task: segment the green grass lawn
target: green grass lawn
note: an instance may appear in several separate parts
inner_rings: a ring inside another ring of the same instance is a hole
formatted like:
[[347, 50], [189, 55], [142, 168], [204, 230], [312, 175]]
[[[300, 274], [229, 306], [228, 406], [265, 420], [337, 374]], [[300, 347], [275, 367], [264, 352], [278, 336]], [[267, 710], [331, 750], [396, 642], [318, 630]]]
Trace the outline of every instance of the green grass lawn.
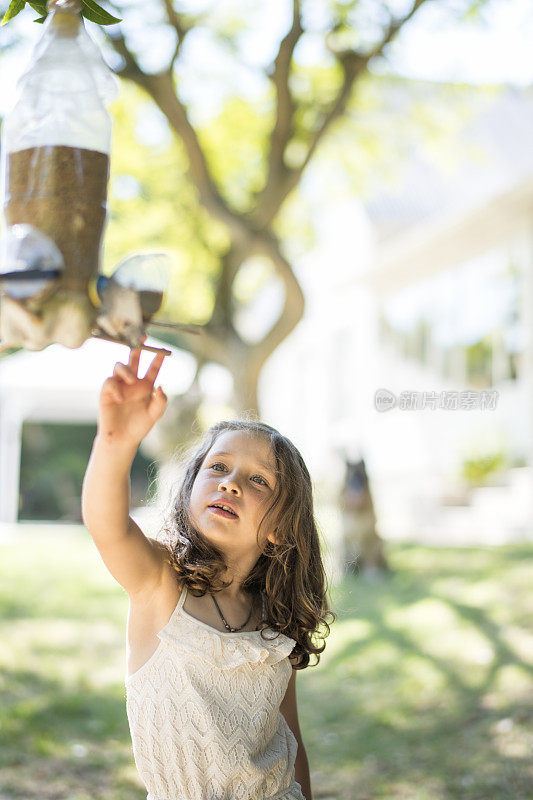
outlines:
[[[310, 763], [315, 800], [529, 800], [533, 795], [533, 772], [528, 772], [533, 742], [533, 650], [531, 578], [527, 568], [533, 549], [524, 545], [480, 549], [429, 548], [395, 543], [387, 548], [392, 574], [379, 582], [353, 576], [332, 590], [333, 605], [338, 614], [319, 665], [303, 671], [298, 675], [298, 704], [301, 727]], [[134, 765], [125, 708], [125, 634], [127, 596], [108, 574], [87, 532], [77, 535], [24, 533], [19, 544], [0, 544], [0, 800], [146, 800]]]

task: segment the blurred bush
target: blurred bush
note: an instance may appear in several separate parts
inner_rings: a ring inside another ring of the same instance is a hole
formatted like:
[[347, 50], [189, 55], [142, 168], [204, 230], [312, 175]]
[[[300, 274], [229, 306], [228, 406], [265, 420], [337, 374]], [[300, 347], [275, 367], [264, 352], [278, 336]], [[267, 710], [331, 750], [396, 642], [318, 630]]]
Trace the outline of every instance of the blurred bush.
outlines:
[[483, 486], [489, 483], [490, 477], [505, 469], [509, 466], [505, 452], [502, 450], [497, 450], [486, 454], [482, 454], [464, 459], [461, 466], [461, 475], [466, 482], [472, 486]]
[[[81, 492], [83, 480], [96, 430], [96, 424], [59, 424], [33, 422], [23, 424], [20, 481], [18, 520], [38, 520], [72, 522], [81, 522]], [[146, 498], [151, 477], [151, 461], [138, 451], [132, 464], [131, 477], [131, 507], [142, 504]]]

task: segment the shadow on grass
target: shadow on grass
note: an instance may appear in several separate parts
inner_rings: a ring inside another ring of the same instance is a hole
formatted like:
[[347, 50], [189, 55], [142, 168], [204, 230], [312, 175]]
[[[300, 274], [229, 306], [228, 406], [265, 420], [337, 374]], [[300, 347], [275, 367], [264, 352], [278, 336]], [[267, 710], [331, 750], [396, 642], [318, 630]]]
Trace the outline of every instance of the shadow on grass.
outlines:
[[131, 769], [132, 757], [124, 700], [111, 690], [97, 690], [85, 684], [81, 687], [66, 687], [63, 682], [45, 677], [37, 671], [3, 668], [2, 673], [2, 708], [0, 715], [0, 796], [15, 800], [89, 800], [101, 800], [111, 797], [115, 800], [140, 800], [146, 797]]
[[[338, 614], [333, 652], [324, 654], [323, 669], [304, 678], [305, 728], [323, 733], [312, 737], [312, 747], [325, 767], [316, 796], [363, 800], [378, 797], [460, 800], [527, 800], [532, 783], [527, 742], [533, 711], [531, 700], [531, 663], [520, 657], [504, 638], [505, 625], [496, 623], [493, 609], [503, 586], [509, 588], [507, 570], [524, 561], [531, 549], [470, 550], [444, 549], [432, 551], [416, 546], [391, 547], [392, 573], [376, 581], [360, 575], [346, 578], [332, 591], [334, 608]], [[491, 570], [497, 577], [494, 581], [494, 601], [486, 608], [460, 601], [466, 585], [491, 581]], [[340, 783], [334, 796], [326, 785], [328, 777]], [[516, 593], [516, 615], [526, 600]], [[509, 695], [506, 688], [515, 681], [517, 688], [516, 696]], [[326, 766], [331, 759], [336, 769]]]

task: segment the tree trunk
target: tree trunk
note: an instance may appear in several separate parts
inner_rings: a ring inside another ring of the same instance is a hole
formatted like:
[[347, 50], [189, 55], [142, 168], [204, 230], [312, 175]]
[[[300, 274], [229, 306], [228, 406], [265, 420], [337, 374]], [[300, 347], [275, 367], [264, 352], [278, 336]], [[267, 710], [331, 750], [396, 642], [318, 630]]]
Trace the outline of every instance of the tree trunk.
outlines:
[[246, 358], [242, 359], [240, 363], [235, 365], [232, 371], [234, 384], [233, 403], [238, 414], [249, 414], [258, 419], [260, 418], [260, 411], [258, 393], [258, 383], [260, 370], [253, 366], [253, 360], [249, 357], [253, 355], [253, 348], [249, 348]]

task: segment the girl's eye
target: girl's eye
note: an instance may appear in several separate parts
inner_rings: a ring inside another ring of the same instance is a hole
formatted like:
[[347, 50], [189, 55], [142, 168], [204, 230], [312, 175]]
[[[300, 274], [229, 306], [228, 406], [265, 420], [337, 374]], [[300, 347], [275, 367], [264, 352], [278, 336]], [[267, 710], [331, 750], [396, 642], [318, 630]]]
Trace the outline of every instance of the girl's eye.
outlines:
[[[268, 484], [265, 480], [265, 479], [260, 476], [262, 475], [254, 475], [252, 479], [254, 482], [257, 477], [259, 480], [264, 486], [268, 486]], [[225, 470], [226, 468], [224, 464], [217, 463], [212, 465], [210, 469], [214, 469], [217, 472], [221, 471], [215, 468], [219, 467], [222, 467], [222, 470]]]

